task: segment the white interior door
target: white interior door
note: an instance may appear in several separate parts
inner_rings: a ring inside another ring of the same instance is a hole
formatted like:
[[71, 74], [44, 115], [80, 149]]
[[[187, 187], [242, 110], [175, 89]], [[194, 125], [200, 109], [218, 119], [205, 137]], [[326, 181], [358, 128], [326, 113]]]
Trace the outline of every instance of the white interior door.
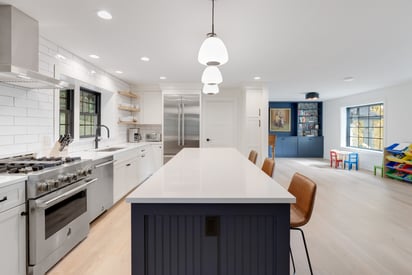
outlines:
[[236, 113], [237, 107], [237, 103], [235, 99], [205, 98], [203, 105], [203, 110], [202, 123], [203, 127], [202, 136], [202, 147], [237, 147], [237, 117]]

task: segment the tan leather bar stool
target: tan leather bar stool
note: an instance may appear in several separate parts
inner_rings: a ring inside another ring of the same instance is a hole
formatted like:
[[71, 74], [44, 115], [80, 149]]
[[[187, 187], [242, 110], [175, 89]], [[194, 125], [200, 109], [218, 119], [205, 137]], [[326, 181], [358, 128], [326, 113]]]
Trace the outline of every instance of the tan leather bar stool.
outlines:
[[262, 171], [263, 171], [270, 177], [272, 177], [274, 172], [275, 164], [274, 160], [269, 158], [265, 158], [264, 162], [262, 166]]
[[252, 150], [251, 150], [248, 158], [252, 163], [256, 164], [256, 162], [258, 154], [256, 151]]
[[[308, 223], [311, 217], [313, 209], [317, 187], [315, 183], [310, 179], [305, 176], [298, 173], [295, 173], [292, 178], [288, 191], [296, 197], [296, 204], [291, 204], [290, 211], [290, 230], [297, 230], [301, 232], [305, 248], [307, 258], [311, 274], [313, 275], [313, 273], [308, 251], [306, 242], [303, 230], [299, 228]], [[290, 249], [290, 253], [291, 255], [294, 273], [295, 275], [295, 265], [291, 248]]]

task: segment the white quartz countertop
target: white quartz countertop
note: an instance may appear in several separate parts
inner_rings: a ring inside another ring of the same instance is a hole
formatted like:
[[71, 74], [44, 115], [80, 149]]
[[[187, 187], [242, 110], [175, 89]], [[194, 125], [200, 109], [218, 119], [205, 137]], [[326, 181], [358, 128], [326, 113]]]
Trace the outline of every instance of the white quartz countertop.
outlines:
[[185, 148], [128, 196], [125, 200], [130, 203], [295, 203], [295, 197], [288, 192], [279, 184], [263, 172], [238, 151], [232, 148]]
[[20, 182], [27, 180], [27, 176], [17, 175], [0, 175], [0, 188], [3, 187]]
[[[103, 158], [108, 156], [113, 155], [141, 147], [146, 145], [157, 144], [163, 144], [160, 142], [139, 142], [137, 143], [125, 143], [113, 145], [105, 147], [101, 147], [97, 149], [93, 149], [89, 150], [70, 153], [70, 157], [75, 157], [79, 156], [83, 159], [88, 159], [95, 160]], [[121, 148], [121, 149], [113, 151], [106, 152], [101, 150], [109, 149], [110, 148]]]

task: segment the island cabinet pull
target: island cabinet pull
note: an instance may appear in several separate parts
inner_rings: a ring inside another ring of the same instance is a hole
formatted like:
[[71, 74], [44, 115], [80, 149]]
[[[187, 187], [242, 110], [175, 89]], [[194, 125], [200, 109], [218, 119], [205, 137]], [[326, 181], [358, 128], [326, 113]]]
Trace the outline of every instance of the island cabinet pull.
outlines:
[[127, 163], [129, 164], [126, 164], [126, 166], [131, 166], [131, 163]]
[[0, 198], [0, 202], [3, 202], [7, 200], [8, 198], [9, 197], [5, 196], [1, 199]]

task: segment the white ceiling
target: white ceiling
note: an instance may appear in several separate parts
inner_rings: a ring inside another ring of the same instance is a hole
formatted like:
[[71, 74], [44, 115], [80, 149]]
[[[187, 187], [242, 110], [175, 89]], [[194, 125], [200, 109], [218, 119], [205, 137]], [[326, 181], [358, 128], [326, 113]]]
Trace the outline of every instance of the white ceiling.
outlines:
[[[235, 87], [255, 82], [252, 77], [261, 76], [260, 82], [268, 85], [271, 99], [303, 99], [305, 91], [318, 91], [324, 100], [357, 93], [400, 83], [412, 79], [412, 1], [408, 0], [224, 0], [217, 0], [215, 6], [215, 32], [225, 43], [229, 53], [229, 62], [220, 68], [224, 78], [223, 87]], [[123, 70], [123, 74], [118, 77], [133, 85], [148, 85], [162, 83], [159, 76], [167, 76], [167, 83], [199, 83], [203, 67], [197, 61], [198, 48], [211, 28], [211, 0], [205, 0], [53, 0], [0, 0], [0, 3], [11, 4], [39, 21], [41, 35], [107, 71]], [[106, 22], [95, 15], [100, 8], [112, 12], [113, 20]], [[100, 56], [100, 60], [93, 60], [87, 56], [92, 53]], [[343, 77], [354, 76], [354, 82], [344, 82]], [[150, 57], [150, 62], [139, 61], [142, 56]]]

